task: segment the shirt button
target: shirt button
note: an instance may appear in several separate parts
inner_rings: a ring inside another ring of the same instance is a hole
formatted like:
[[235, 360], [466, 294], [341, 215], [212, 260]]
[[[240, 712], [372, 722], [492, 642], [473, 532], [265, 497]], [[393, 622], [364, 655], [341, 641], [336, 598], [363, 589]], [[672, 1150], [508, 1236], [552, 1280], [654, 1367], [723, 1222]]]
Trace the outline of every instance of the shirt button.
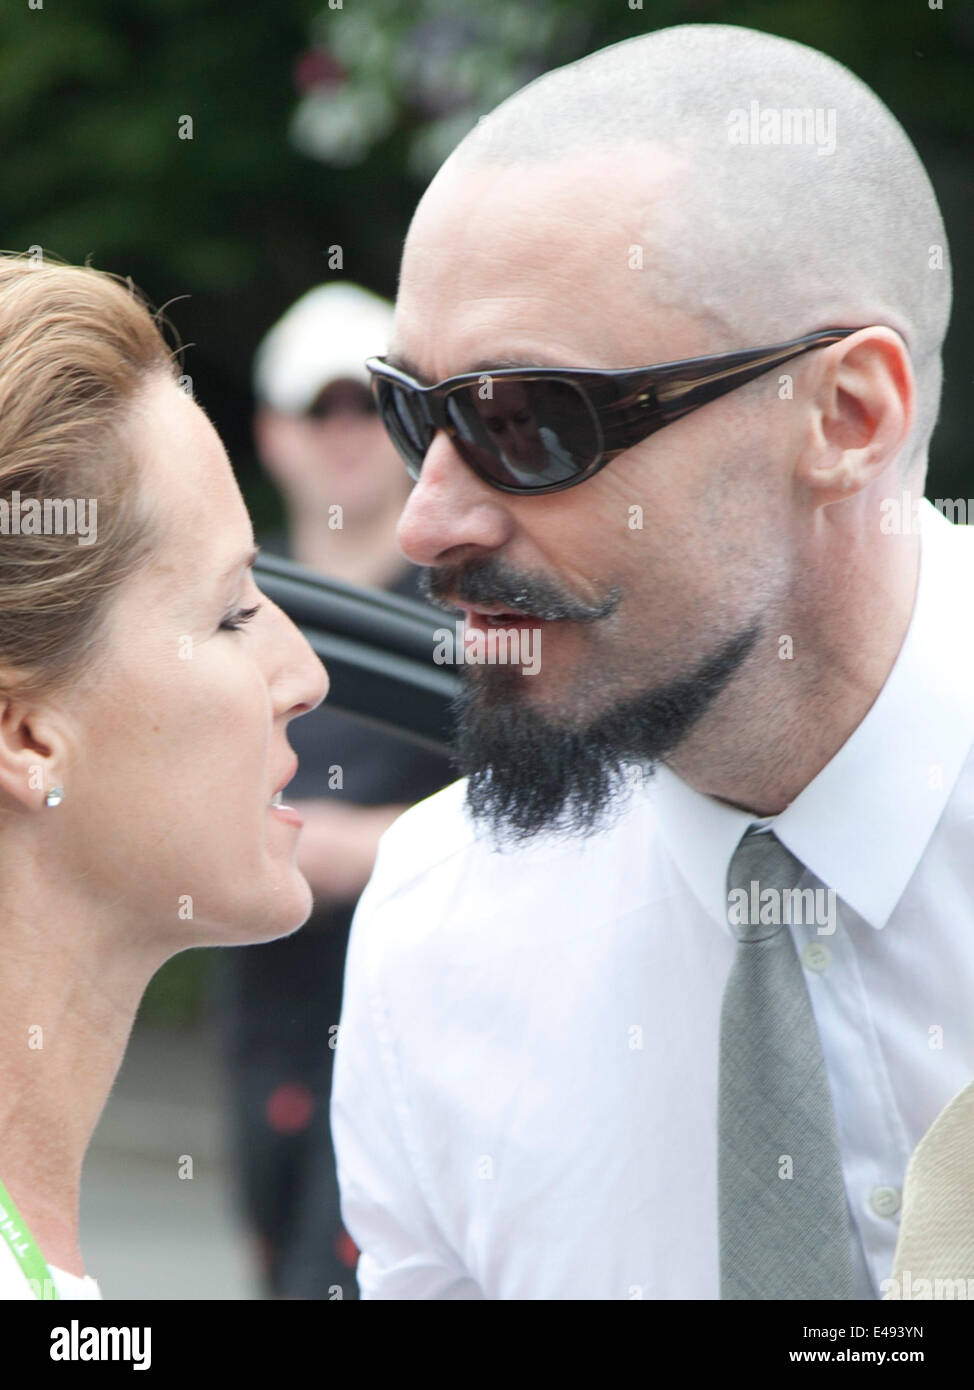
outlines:
[[871, 1191], [870, 1198], [870, 1204], [876, 1215], [883, 1217], [890, 1217], [898, 1211], [901, 1203], [901, 1195], [898, 1189], [885, 1186], [878, 1186]]
[[816, 942], [810, 942], [802, 951], [801, 959], [804, 966], [808, 969], [818, 972], [824, 971], [831, 961], [831, 953], [829, 949], [824, 943]]

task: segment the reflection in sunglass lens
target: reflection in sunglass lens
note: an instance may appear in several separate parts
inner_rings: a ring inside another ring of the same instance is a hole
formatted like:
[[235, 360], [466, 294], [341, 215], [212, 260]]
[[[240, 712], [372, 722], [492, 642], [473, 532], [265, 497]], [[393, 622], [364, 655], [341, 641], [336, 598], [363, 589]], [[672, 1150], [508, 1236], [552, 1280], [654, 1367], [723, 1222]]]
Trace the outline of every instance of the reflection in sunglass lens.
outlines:
[[542, 487], [572, 479], [591, 465], [601, 449], [598, 428], [587, 401], [570, 382], [540, 379], [495, 379], [455, 390], [446, 401], [446, 412], [457, 431], [457, 447], [472, 465], [483, 474], [509, 486]]

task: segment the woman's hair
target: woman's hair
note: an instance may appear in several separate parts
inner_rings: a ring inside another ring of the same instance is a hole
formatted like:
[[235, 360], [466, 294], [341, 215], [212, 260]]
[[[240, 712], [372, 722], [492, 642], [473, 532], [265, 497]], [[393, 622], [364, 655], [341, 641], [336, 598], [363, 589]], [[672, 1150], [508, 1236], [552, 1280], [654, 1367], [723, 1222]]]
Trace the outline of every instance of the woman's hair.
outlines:
[[[112, 595], [151, 552], [154, 531], [142, 499], [139, 465], [133, 449], [133, 403], [152, 377], [162, 375], [178, 381], [178, 367], [146, 300], [129, 280], [87, 267], [33, 261], [28, 256], [0, 253], [0, 695], [47, 695], [80, 678], [98, 652]], [[25, 501], [47, 515], [38, 534], [24, 534]], [[67, 533], [73, 508], [86, 519], [87, 536]]]

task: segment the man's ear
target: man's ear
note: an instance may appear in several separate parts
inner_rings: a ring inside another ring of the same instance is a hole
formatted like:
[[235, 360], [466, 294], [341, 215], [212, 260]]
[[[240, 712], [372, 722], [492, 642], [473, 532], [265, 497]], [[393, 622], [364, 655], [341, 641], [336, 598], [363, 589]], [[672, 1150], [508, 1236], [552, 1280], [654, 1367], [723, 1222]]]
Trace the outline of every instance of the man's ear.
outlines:
[[811, 425], [795, 476], [806, 488], [814, 505], [823, 505], [846, 498], [870, 485], [901, 453], [915, 422], [916, 386], [907, 346], [896, 331], [879, 325], [864, 329], [822, 351], [813, 392]]
[[40, 704], [0, 697], [0, 802], [13, 809], [37, 810], [43, 806], [46, 793], [56, 785], [63, 785], [70, 762], [70, 739], [66, 728], [58, 717]]

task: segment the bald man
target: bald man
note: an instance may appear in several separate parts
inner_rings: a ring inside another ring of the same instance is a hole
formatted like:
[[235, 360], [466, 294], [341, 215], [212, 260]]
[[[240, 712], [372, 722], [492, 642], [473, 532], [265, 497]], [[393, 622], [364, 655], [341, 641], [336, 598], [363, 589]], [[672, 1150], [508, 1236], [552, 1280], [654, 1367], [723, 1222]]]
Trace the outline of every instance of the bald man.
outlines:
[[[690, 25], [639, 36], [539, 78], [484, 119], [451, 155], [423, 197], [408, 232], [389, 356], [371, 363], [381, 410], [416, 482], [398, 525], [401, 549], [424, 570], [427, 593], [482, 639], [496, 629], [540, 641], [540, 670], [499, 662], [468, 666], [457, 715], [460, 781], [408, 812], [386, 834], [351, 933], [332, 1119], [346, 1224], [362, 1253], [357, 1274], [365, 1299], [877, 1299], [891, 1269], [904, 1173], [912, 1151], [938, 1112], [974, 1075], [974, 660], [967, 612], [974, 573], [974, 537], [921, 500], [950, 304], [949, 255], [936, 200], [917, 154], [893, 116], [861, 81], [819, 52], [737, 27]], [[523, 453], [515, 470], [484, 424], [483, 401], [522, 386], [535, 440], [555, 436], [568, 477]]]

